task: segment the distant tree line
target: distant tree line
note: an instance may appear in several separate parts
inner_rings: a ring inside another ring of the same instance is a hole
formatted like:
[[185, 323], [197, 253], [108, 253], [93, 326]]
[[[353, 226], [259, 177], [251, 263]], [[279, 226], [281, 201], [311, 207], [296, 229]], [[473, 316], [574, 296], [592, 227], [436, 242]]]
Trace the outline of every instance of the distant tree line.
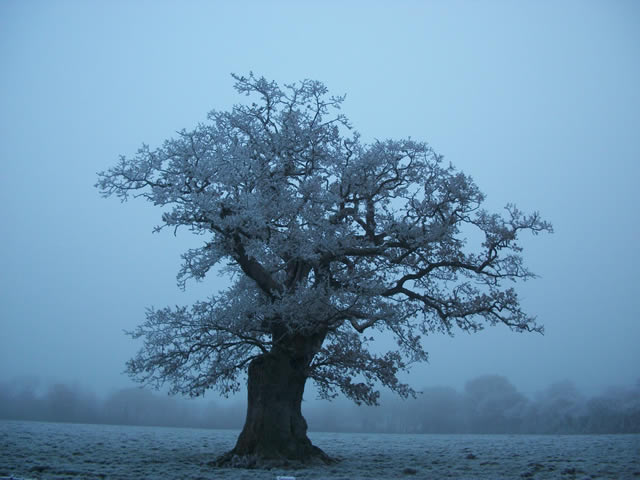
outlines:
[[[499, 376], [484, 376], [469, 381], [462, 392], [449, 387], [431, 387], [423, 389], [416, 399], [384, 398], [379, 407], [358, 406], [344, 401], [303, 403], [303, 411], [311, 431], [401, 433], [528, 433], [547, 434], [640, 433], [640, 381], [631, 387], [610, 389], [596, 396], [586, 397], [570, 382], [556, 383], [531, 398], [520, 393], [506, 378]], [[193, 403], [178, 397], [172, 397], [137, 388], [119, 390], [103, 398], [76, 386], [56, 384], [39, 391], [32, 382], [0, 382], [0, 418], [18, 420], [212, 428], [241, 428], [246, 406], [240, 402], [230, 405]]]
[[505, 377], [492, 375], [479, 377], [468, 382], [462, 393], [450, 387], [426, 387], [416, 399], [402, 400], [395, 398], [385, 398], [380, 407], [352, 406], [343, 409], [317, 408], [306, 413], [311, 430], [400, 433], [495, 433], [566, 434], [640, 433], [640, 381], [628, 388], [611, 388], [598, 395], [590, 397], [585, 396], [569, 381], [556, 383], [531, 398], [520, 393]]
[[76, 385], [54, 384], [42, 389], [37, 383], [28, 381], [0, 382], [0, 419], [22, 420], [145, 426], [187, 427], [232, 429], [239, 428], [245, 411], [240, 403], [229, 406], [216, 405], [213, 401], [206, 405], [198, 405], [180, 397], [170, 396], [140, 388], [129, 388], [117, 390], [103, 398]]

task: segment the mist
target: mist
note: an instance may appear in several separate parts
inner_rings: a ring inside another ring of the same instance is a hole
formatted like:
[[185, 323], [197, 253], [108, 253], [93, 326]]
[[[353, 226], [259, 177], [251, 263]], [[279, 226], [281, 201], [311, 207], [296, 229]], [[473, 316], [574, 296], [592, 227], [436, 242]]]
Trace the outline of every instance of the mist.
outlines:
[[[461, 391], [447, 386], [424, 387], [415, 399], [405, 400], [395, 396], [383, 396], [380, 406], [360, 406], [342, 399], [329, 402], [305, 401], [303, 411], [311, 431], [367, 433], [422, 433], [441, 434], [462, 433], [489, 434], [593, 434], [640, 433], [640, 381], [625, 387], [610, 387], [595, 395], [585, 395], [570, 381], [557, 382], [530, 397], [522, 393], [506, 378], [498, 375], [486, 375], [469, 380]], [[58, 383], [47, 385], [28, 379], [18, 379], [0, 384], [0, 419], [81, 423], [223, 429], [239, 429], [243, 426], [246, 404], [242, 402], [195, 401], [138, 388], [125, 388], [100, 396], [78, 385]]]
[[[450, 413], [432, 416], [422, 429], [484, 430], [493, 404], [477, 385], [467, 392], [467, 380], [492, 371], [518, 386], [515, 392], [502, 384], [499, 399], [516, 415], [546, 419], [545, 431], [569, 429], [563, 417], [552, 421], [551, 399], [577, 419], [587, 412], [625, 409], [625, 393], [604, 394], [607, 383], [623, 384], [631, 392], [640, 373], [640, 298], [637, 277], [640, 263], [637, 181], [640, 176], [639, 18], [639, 2], [358, 2], [338, 3], [236, 2], [28, 2], [9, 0], [0, 3], [0, 56], [4, 70], [0, 82], [0, 198], [2, 202], [0, 265], [0, 371], [2, 416], [65, 421], [143, 422], [161, 424], [165, 415], [181, 425], [220, 426], [234, 402], [189, 402], [140, 392], [122, 372], [141, 344], [122, 334], [142, 323], [146, 307], [190, 304], [227, 287], [227, 279], [214, 275], [181, 291], [175, 284], [182, 252], [201, 243], [186, 232], [151, 233], [162, 211], [132, 201], [127, 207], [101, 198], [94, 186], [96, 174], [145, 142], [155, 146], [182, 128], [191, 128], [212, 109], [225, 110], [242, 99], [233, 95], [231, 74], [252, 71], [287, 84], [307, 78], [322, 80], [335, 94], [347, 94], [344, 111], [367, 140], [410, 136], [426, 141], [476, 181], [487, 196], [487, 207], [497, 210], [512, 201], [525, 211], [537, 210], [555, 226], [556, 234], [525, 241], [526, 262], [541, 277], [518, 288], [524, 307], [545, 326], [545, 335], [519, 335], [493, 327], [475, 335], [429, 336], [424, 341], [430, 364], [416, 366], [403, 380], [426, 393], [401, 408]], [[363, 415], [357, 428], [382, 428], [385, 413], [400, 415], [399, 404], [385, 398], [380, 409], [358, 409], [338, 401], [316, 406], [309, 391], [306, 415], [312, 429], [328, 428], [334, 418]], [[574, 381], [576, 395], [543, 392], [566, 377]], [[32, 374], [58, 385], [16, 385], [8, 379]], [[533, 424], [504, 418], [493, 424], [535, 431]], [[488, 411], [465, 403], [474, 395], [486, 402]], [[381, 350], [394, 344], [381, 337]], [[138, 413], [132, 405], [150, 405]]]

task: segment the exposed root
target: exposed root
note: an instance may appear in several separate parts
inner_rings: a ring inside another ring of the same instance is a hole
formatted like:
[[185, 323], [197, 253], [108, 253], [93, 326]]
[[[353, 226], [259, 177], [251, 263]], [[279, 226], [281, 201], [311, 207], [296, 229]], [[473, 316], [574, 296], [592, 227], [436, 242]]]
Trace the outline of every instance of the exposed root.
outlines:
[[258, 469], [263, 469], [268, 470], [274, 468], [292, 468], [307, 467], [311, 465], [330, 465], [338, 462], [339, 460], [329, 456], [318, 447], [312, 446], [308, 454], [300, 458], [288, 458], [284, 455], [275, 457], [271, 456], [267, 457], [256, 454], [239, 454], [232, 450], [226, 453], [208, 464], [211, 466], [229, 468]]

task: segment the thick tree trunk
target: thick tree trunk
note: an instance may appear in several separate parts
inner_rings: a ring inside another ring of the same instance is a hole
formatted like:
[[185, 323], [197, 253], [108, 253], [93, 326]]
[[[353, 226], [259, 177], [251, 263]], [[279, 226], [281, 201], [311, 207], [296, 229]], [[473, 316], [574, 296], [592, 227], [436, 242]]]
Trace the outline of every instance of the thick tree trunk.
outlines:
[[328, 463], [332, 461], [323, 451], [313, 445], [307, 436], [307, 424], [302, 415], [301, 406], [306, 379], [306, 369], [310, 360], [308, 355], [297, 357], [278, 350], [253, 359], [248, 369], [248, 404], [246, 422], [234, 449], [218, 459], [217, 465], [251, 467], [291, 461], [308, 462], [319, 460]]

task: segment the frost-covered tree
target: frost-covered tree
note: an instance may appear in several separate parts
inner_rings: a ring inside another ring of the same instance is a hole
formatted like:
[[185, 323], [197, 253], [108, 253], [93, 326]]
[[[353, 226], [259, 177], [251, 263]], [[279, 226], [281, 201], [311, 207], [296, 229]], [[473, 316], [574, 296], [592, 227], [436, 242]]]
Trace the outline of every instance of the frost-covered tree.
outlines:
[[[398, 380], [398, 373], [427, 358], [420, 337], [436, 332], [477, 331], [485, 325], [503, 324], [517, 331], [542, 331], [533, 318], [523, 311], [510, 281], [533, 277], [523, 263], [517, 236], [523, 231], [538, 233], [552, 228], [536, 214], [526, 215], [510, 204], [503, 216], [482, 210], [483, 195], [470, 177], [449, 166], [425, 143], [407, 139], [364, 143], [338, 110], [345, 97], [329, 96], [323, 83], [307, 80], [283, 87], [253, 75], [235, 77], [235, 89], [253, 100], [224, 112], [212, 111], [205, 122], [152, 150], [144, 144], [133, 157], [122, 157], [115, 167], [99, 174], [98, 186], [104, 196], [141, 197], [165, 209], [158, 229], [183, 227], [203, 237], [203, 246], [185, 252], [178, 280], [182, 288], [189, 279], [202, 280], [213, 267], [221, 264], [229, 271], [230, 288], [189, 307], [149, 309], [145, 322], [130, 335], [145, 340], [137, 356], [128, 362], [128, 373], [139, 381], [156, 385], [168, 383], [174, 393], [200, 395], [212, 387], [225, 394], [237, 391], [247, 372], [248, 404], [246, 422], [233, 451], [226, 456], [299, 459], [328, 458], [308, 440], [301, 405], [306, 380], [311, 379], [325, 399], [340, 392], [359, 403], [376, 404], [380, 384], [406, 397], [413, 389]], [[397, 348], [381, 355], [369, 349], [375, 333], [389, 331], [397, 341]], [[483, 240], [472, 248], [466, 238], [478, 231]]]

